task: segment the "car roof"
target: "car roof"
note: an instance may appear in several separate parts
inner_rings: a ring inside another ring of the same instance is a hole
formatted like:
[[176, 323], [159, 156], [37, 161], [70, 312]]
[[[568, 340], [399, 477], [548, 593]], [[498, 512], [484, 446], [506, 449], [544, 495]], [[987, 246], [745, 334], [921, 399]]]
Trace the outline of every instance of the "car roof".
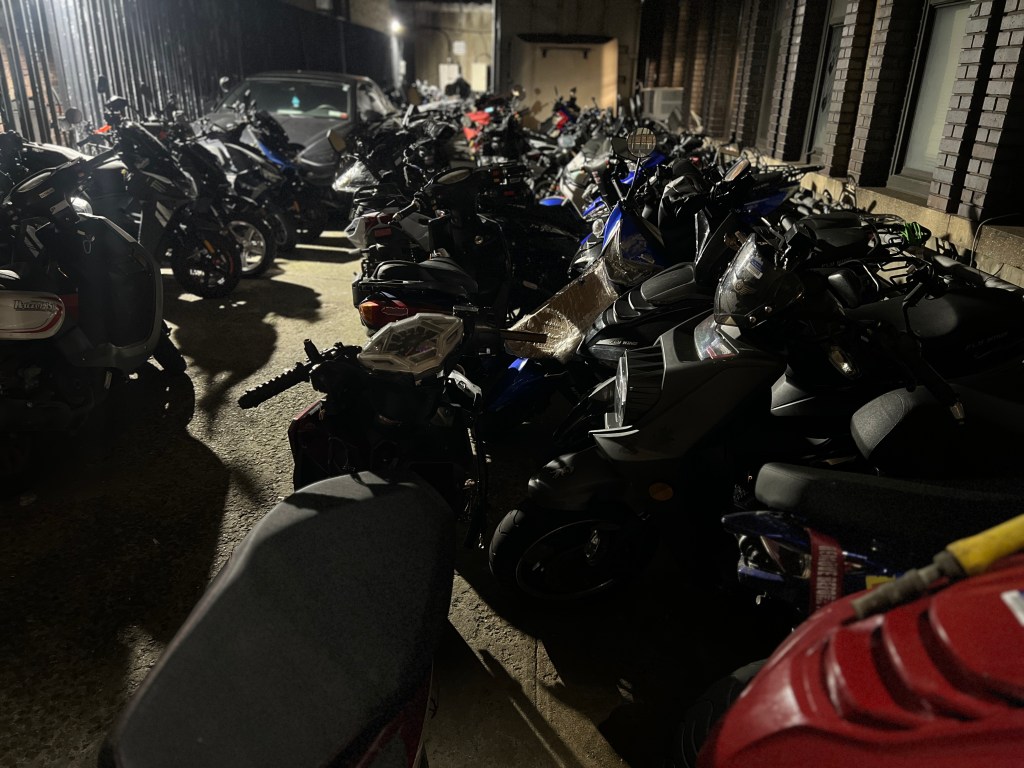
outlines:
[[285, 80], [318, 80], [331, 81], [339, 83], [356, 83], [363, 82], [377, 85], [370, 77], [346, 73], [327, 71], [299, 70], [280, 70], [255, 73], [241, 79], [246, 80], [264, 79]]

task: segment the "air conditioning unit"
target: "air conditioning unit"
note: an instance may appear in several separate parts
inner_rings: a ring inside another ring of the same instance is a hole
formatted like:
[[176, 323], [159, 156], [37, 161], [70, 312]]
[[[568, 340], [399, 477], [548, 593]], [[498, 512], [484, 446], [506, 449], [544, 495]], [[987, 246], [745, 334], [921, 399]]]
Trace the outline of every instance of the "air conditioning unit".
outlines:
[[684, 115], [686, 111], [683, 106], [684, 89], [680, 87], [655, 87], [642, 89], [643, 111], [645, 116], [655, 120], [666, 121], [674, 110], [680, 115]]

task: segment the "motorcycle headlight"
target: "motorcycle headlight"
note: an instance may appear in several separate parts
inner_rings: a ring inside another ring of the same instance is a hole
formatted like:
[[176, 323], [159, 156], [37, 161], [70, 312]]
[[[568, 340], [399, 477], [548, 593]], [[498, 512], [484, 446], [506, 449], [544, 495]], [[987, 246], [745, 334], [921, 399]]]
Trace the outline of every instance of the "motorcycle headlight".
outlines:
[[629, 426], [648, 412], [657, 402], [661, 394], [663, 373], [662, 351], [658, 346], [627, 351], [619, 360], [616, 372], [613, 402], [612, 426], [619, 427]]
[[194, 178], [191, 174], [185, 171], [181, 171], [182, 175], [182, 178], [179, 184], [181, 190], [190, 197], [194, 199], [198, 197], [198, 188]]

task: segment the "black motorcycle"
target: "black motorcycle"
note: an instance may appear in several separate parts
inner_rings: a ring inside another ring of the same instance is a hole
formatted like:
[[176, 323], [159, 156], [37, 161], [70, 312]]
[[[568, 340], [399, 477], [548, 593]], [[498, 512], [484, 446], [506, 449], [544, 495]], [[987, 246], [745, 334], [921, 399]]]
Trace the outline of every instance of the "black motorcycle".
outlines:
[[214, 199], [201, 196], [195, 179], [183, 170], [181, 162], [163, 143], [140, 123], [127, 119], [128, 101], [122, 97], [113, 97], [104, 104], [106, 124], [79, 143], [115, 147], [118, 161], [108, 165], [94, 187], [89, 189], [89, 200], [94, 211], [107, 217], [129, 232], [138, 232], [138, 241], [159, 260], [168, 260], [177, 281], [188, 291], [205, 298], [218, 298], [228, 295], [237, 286], [242, 274], [240, 243], [228, 233], [228, 222], [214, 204]]
[[186, 765], [199, 768], [354, 765], [425, 766], [424, 733], [437, 702], [432, 687], [432, 659], [447, 623], [454, 573], [454, 513], [428, 484], [411, 474], [378, 475], [363, 472], [325, 480], [298, 490], [269, 511], [239, 545], [127, 705], [105, 741], [98, 761], [99, 767]]
[[[604, 404], [604, 427], [592, 431], [590, 447], [556, 458], [530, 480], [528, 500], [501, 522], [491, 542], [491, 569], [499, 580], [537, 598], [570, 598], [596, 593], [631, 577], [650, 555], [663, 522], [686, 521], [678, 543], [693, 563], [703, 563], [725, 540], [716, 518], [731, 507], [733, 494], [766, 460], [835, 463], [855, 455], [849, 416], [871, 399], [901, 385], [923, 385], [955, 415], [958, 405], [944, 378], [987, 375], [992, 387], [1019, 363], [1024, 327], [1019, 290], [948, 259], [878, 254], [879, 264], [812, 267], [813, 231], [797, 227], [785, 249], [750, 238], [740, 250], [716, 292], [714, 309], [702, 320], [696, 317], [663, 334], [652, 347], [629, 350], [620, 358], [616, 376], [594, 390], [591, 399]], [[906, 244], [893, 241], [889, 246], [900, 253]]]

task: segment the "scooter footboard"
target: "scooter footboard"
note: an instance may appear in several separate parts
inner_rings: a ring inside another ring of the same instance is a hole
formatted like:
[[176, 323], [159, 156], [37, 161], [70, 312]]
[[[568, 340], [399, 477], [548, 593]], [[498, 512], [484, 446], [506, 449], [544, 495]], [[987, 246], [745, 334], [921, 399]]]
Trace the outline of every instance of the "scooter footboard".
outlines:
[[454, 512], [422, 481], [412, 475], [389, 480], [367, 472], [324, 480], [299, 490], [277, 505], [243, 540], [125, 710], [105, 748], [105, 764], [128, 768], [139, 766], [321, 766], [355, 749], [358, 756], [419, 696], [430, 671], [433, 651], [447, 622], [454, 568]]

